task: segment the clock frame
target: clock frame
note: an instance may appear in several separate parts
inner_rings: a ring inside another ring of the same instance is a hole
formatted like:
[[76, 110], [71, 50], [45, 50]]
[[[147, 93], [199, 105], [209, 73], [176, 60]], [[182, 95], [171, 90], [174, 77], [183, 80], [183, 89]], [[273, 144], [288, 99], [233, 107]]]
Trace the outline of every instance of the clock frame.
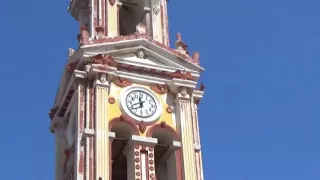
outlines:
[[[139, 122], [151, 123], [152, 122], [156, 121], [160, 116], [162, 112], [162, 106], [158, 97], [149, 89], [142, 87], [136, 86], [132, 86], [124, 89], [123, 90], [120, 94], [119, 99], [119, 105], [123, 113], [129, 116], [133, 119]], [[127, 104], [127, 96], [134, 91], [146, 93], [149, 96], [154, 100], [156, 108], [155, 112], [150, 116], [148, 117], [142, 117], [135, 114], [131, 111], [130, 110]]]

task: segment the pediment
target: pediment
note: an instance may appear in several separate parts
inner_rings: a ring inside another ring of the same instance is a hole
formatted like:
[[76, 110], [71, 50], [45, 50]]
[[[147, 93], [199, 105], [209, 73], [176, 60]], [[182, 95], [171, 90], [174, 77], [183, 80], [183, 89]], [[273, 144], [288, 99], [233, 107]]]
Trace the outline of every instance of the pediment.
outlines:
[[[160, 46], [145, 39], [136, 39], [132, 40], [122, 41], [99, 44], [82, 46], [81, 49], [85, 55], [89, 57], [98, 54], [107, 54], [117, 58], [121, 61], [121, 59], [129, 62], [133, 62], [165, 66], [179, 70], [184, 70], [200, 74], [204, 69], [197, 64], [188, 61], [178, 56], [170, 51], [166, 48]], [[139, 49], [143, 49], [145, 54], [146, 54], [148, 58], [142, 59], [137, 58], [135, 54]]]
[[181, 65], [170, 60], [148, 49], [141, 46], [140, 47], [134, 48], [129, 51], [120, 51], [109, 54], [109, 55], [113, 56], [116, 61], [122, 64], [131, 65], [137, 67], [152, 69], [158, 70], [161, 71], [174, 72], [178, 70], [183, 71], [187, 71], [198, 77], [199, 76], [199, 72], [193, 70], [188, 67]]
[[122, 60], [126, 60], [127, 62], [131, 62], [135, 63], [136, 62], [144, 64], [153, 65], [161, 65], [165, 66], [167, 64], [165, 64], [152, 56], [146, 55], [143, 51], [144, 55], [142, 58], [140, 58], [136, 55], [138, 54], [133, 52], [131, 53], [124, 54], [122, 55], [116, 56], [116, 58]]

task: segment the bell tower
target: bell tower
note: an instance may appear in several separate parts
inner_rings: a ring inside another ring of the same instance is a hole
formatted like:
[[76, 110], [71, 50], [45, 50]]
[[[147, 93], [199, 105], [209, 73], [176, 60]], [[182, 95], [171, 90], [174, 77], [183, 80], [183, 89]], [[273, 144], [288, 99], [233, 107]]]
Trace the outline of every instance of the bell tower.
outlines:
[[91, 44], [99, 41], [98, 39], [119, 37], [120, 36], [131, 36], [136, 34], [145, 35], [155, 40], [168, 46], [169, 44], [168, 24], [167, 11], [167, 0], [71, 0], [69, 8], [70, 13], [79, 23], [82, 28], [79, 35], [79, 40], [83, 44]]
[[198, 105], [203, 96], [204, 90], [203, 83], [198, 88], [198, 82], [200, 75], [204, 70], [199, 64], [199, 52], [195, 52], [190, 55], [186, 45], [182, 40], [181, 34], [177, 33], [176, 48], [169, 48], [167, 8], [167, 0], [71, 0], [68, 11], [79, 23], [80, 32], [77, 36], [79, 44], [77, 49], [69, 49], [67, 60], [52, 109], [49, 114], [51, 120], [50, 131], [55, 135], [56, 155], [55, 180], [203, 180], [203, 172], [198, 119]]

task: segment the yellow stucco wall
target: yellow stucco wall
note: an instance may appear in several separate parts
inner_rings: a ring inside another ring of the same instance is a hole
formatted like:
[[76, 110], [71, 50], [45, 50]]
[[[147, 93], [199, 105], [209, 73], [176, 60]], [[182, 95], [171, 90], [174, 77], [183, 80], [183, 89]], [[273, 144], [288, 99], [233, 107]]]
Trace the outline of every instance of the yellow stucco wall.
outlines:
[[[111, 85], [110, 93], [109, 97], [113, 97], [115, 99], [115, 103], [111, 104], [109, 102], [107, 106], [108, 121], [110, 121], [115, 118], [117, 118], [122, 115], [122, 114], [119, 103], [120, 95], [124, 88], [119, 87], [113, 83]], [[160, 116], [156, 122], [153, 124], [158, 124], [162, 122], [163, 121], [165, 121], [167, 125], [171, 127], [175, 130], [176, 130], [176, 127], [173, 118], [173, 113], [171, 113], [171, 114], [166, 111], [166, 109], [168, 106], [168, 104], [166, 102], [166, 98], [168, 98], [169, 97], [165, 94], [161, 95], [155, 92], [154, 93], [159, 100], [162, 106], [162, 112]], [[151, 125], [152, 126], [147, 126], [147, 128], [145, 132], [144, 133], [140, 133], [140, 136], [146, 136], [146, 132], [149, 130], [147, 129], [153, 126]], [[150, 89], [148, 88], [150, 87], [137, 84], [133, 84], [132, 86], [145, 87], [143, 88]]]

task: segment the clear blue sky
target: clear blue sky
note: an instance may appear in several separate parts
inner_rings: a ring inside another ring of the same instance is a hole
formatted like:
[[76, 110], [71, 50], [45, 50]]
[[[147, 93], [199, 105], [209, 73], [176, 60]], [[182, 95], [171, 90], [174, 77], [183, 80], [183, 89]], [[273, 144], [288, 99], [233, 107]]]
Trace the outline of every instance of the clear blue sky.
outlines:
[[[316, 0], [270, 0], [266, 1], [250, 0], [190, 0], [186, 1], [170, 0], [169, 6], [170, 30], [171, 40], [175, 40], [175, 32], [181, 32], [183, 40], [189, 45], [191, 51], [198, 49], [201, 53], [201, 65], [207, 69], [202, 78], [206, 85], [205, 97], [200, 106], [200, 120], [202, 145], [206, 180], [315, 180], [320, 178], [320, 26], [320, 2]], [[0, 165], [1, 179], [20, 180], [52, 180], [54, 172], [54, 138], [48, 131], [49, 121], [47, 113], [52, 106], [61, 74], [67, 58], [67, 47], [76, 47], [78, 28], [77, 24], [67, 13], [68, 0], [2, 0], [0, 8], [0, 43], [1, 80], [0, 99], [1, 130], [0, 135]]]

